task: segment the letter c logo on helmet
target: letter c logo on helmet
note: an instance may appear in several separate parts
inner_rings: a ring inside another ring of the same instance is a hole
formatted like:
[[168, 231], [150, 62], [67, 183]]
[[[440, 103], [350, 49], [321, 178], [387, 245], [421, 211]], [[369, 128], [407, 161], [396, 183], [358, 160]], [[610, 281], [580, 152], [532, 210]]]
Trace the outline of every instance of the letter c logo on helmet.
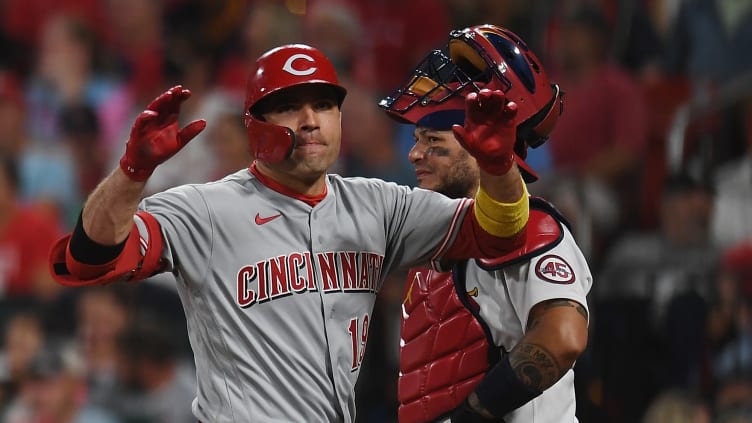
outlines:
[[282, 69], [287, 72], [294, 75], [299, 76], [312, 75], [318, 68], [314, 66], [307, 69], [303, 69], [299, 70], [293, 67], [294, 62], [299, 59], [309, 61], [307, 62], [315, 63], [315, 60], [311, 56], [304, 54], [294, 54], [288, 58], [284, 65]]

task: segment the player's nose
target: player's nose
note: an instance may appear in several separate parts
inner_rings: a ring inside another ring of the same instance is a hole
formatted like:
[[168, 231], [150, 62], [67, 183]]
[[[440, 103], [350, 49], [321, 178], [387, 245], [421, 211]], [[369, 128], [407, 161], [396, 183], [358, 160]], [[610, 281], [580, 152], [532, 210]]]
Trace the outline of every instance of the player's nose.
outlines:
[[298, 117], [300, 128], [304, 130], [312, 130], [318, 128], [319, 124], [318, 115], [312, 104], [306, 103], [301, 106]]
[[425, 158], [426, 148], [422, 143], [416, 142], [412, 147], [408, 153], [408, 158], [410, 162], [415, 163]]

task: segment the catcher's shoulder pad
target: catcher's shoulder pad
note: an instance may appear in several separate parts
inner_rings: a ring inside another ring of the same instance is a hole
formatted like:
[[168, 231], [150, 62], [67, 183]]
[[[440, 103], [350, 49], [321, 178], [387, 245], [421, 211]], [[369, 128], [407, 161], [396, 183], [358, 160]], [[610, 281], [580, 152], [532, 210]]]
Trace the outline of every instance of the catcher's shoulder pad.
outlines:
[[560, 243], [564, 235], [563, 225], [569, 228], [569, 224], [559, 211], [549, 202], [539, 197], [530, 197], [530, 212], [526, 232], [526, 242], [522, 247], [503, 256], [491, 259], [476, 259], [477, 264], [482, 268], [488, 270], [496, 270], [502, 267], [528, 260], [532, 257], [540, 254], [553, 248]]

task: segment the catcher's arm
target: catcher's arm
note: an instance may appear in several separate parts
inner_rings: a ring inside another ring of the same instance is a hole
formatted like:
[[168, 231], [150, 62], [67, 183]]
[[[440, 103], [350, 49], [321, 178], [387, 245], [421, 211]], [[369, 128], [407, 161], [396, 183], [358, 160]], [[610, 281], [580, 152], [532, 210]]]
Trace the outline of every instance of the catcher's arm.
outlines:
[[474, 205], [476, 218], [481, 227], [487, 232], [497, 237], [511, 237], [521, 232], [527, 222], [529, 214], [527, 192], [520, 173], [515, 163], [513, 150], [516, 140], [516, 118], [518, 107], [516, 103], [508, 101], [503, 91], [483, 89], [478, 92], [469, 93], [465, 98], [465, 106], [466, 118], [463, 126], [456, 125], [452, 127], [455, 138], [476, 160], [480, 169], [480, 185]]
[[585, 307], [575, 301], [567, 299], [553, 299], [539, 303], [533, 307], [529, 315], [526, 333], [520, 341], [484, 378], [469, 397], [464, 405], [457, 410], [451, 419], [452, 423], [483, 421], [482, 418], [500, 422], [503, 416], [528, 402], [556, 383], [569, 370], [586, 347], [588, 336], [588, 316]]
[[588, 338], [588, 314], [586, 308], [576, 301], [568, 299], [552, 299], [536, 304], [532, 309], [529, 316], [525, 335], [519, 343], [510, 351], [509, 356], [512, 367], [520, 379], [529, 386], [541, 391], [546, 389], [556, 383], [574, 364], [576, 360], [586, 347]]

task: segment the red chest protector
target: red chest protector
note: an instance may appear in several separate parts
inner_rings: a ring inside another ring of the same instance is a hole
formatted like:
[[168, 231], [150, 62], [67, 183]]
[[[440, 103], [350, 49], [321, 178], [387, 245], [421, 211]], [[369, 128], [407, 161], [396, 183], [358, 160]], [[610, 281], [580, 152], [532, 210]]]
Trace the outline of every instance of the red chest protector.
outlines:
[[[452, 272], [440, 273], [424, 268], [411, 269], [405, 289], [401, 327], [400, 358], [400, 374], [398, 383], [399, 419], [400, 423], [424, 423], [436, 420], [460, 405], [500, 357], [498, 347], [494, 345], [487, 326], [478, 313], [479, 308], [465, 288], [464, 271], [466, 262], [454, 267]], [[478, 260], [478, 265], [485, 269], [492, 270], [530, 258], [552, 248], [560, 242], [563, 236], [561, 224], [564, 220], [550, 204], [538, 198], [531, 198], [526, 246], [505, 256], [490, 260]]]

